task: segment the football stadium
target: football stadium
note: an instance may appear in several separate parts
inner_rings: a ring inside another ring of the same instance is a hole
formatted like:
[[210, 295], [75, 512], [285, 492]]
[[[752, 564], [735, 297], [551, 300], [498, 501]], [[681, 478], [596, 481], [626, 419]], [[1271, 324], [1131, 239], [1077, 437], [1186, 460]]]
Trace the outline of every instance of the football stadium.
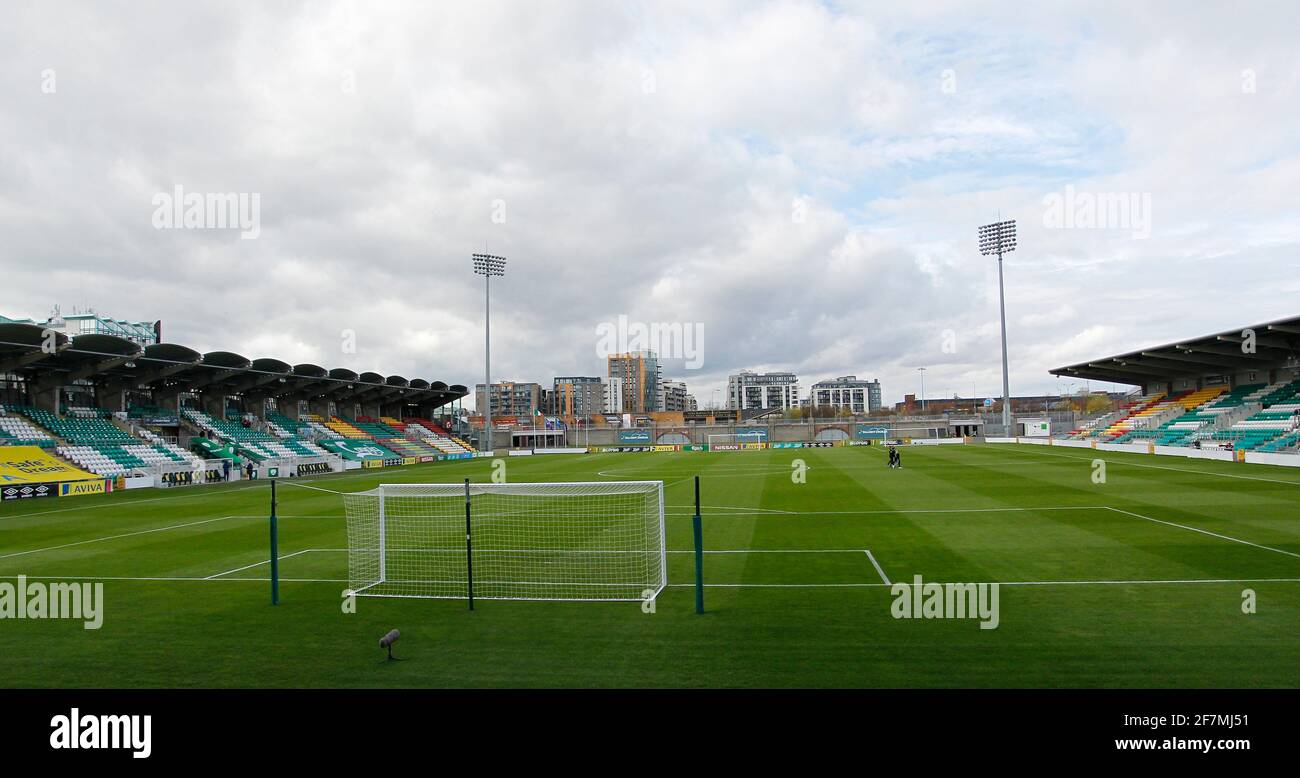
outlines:
[[[1036, 414], [1011, 414], [1012, 427], [990, 435], [1000, 412], [800, 422], [771, 417], [588, 430], [605, 444], [476, 448], [484, 428], [457, 433], [462, 385], [153, 344], [102, 334], [55, 338], [36, 324], [0, 324], [9, 389], [3, 417], [0, 577], [17, 588], [9, 604], [40, 598], [47, 583], [101, 582], [110, 593], [101, 623], [16, 618], [2, 632], [9, 648], [38, 641], [43, 649], [7, 681], [25, 686], [366, 687], [400, 686], [797, 687], [1241, 687], [1293, 685], [1300, 660], [1300, 544], [1293, 512], [1300, 483], [1300, 316], [1063, 367], [1060, 374], [1135, 385], [1114, 410], [1053, 429]], [[394, 626], [411, 661], [376, 665], [373, 638]]]
[[732, 771], [790, 755], [804, 770], [834, 759], [867, 770], [1129, 762], [1157, 752], [1161, 766], [1294, 757], [1300, 663], [1300, 279], [1296, 279], [1300, 4], [1176, 3], [752, 0], [524, 3], [518, 0], [117, 3], [56, 0], [15, 7], [0, 27], [0, 747], [13, 764], [102, 771], [101, 761], [170, 769], [426, 770], [447, 755], [523, 770], [716, 760]]

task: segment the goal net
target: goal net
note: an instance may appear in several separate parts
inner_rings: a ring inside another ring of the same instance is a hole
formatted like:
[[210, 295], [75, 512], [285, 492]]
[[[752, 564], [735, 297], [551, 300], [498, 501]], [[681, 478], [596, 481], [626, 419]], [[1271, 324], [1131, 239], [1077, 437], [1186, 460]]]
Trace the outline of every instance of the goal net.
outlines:
[[739, 447], [743, 444], [752, 444], [765, 442], [763, 434], [758, 432], [750, 432], [746, 433], [710, 434], [707, 441], [712, 451], [715, 446], [722, 447]]
[[368, 491], [344, 495], [348, 542], [349, 588], [360, 596], [468, 598], [472, 581], [474, 599], [569, 600], [642, 600], [657, 596], [666, 583], [662, 481], [637, 482], [383, 485]]

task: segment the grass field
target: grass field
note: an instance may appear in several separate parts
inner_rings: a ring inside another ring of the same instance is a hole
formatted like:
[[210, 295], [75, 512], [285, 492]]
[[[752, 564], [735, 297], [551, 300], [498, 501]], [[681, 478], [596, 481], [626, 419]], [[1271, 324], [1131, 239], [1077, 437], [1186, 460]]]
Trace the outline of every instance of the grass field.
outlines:
[[[1282, 468], [1039, 447], [970, 445], [907, 448], [902, 471], [889, 470], [879, 447], [702, 453], [602, 454], [508, 459], [509, 481], [664, 480], [670, 584], [649, 615], [636, 603], [483, 602], [470, 614], [462, 601], [360, 598], [354, 615], [341, 612], [347, 573], [342, 499], [334, 494], [285, 485], [280, 488], [282, 604], [268, 604], [266, 482], [4, 504], [0, 509], [0, 577], [94, 578], [105, 582], [104, 624], [86, 631], [79, 621], [0, 620], [0, 650], [9, 660], [0, 685], [14, 687], [310, 687], [464, 686], [803, 687], [1295, 687], [1300, 679], [1300, 475]], [[932, 582], [1000, 582], [1000, 626], [982, 631], [973, 620], [905, 620], [892, 618], [889, 581], [909, 581], [917, 574]], [[304, 484], [354, 492], [384, 482], [488, 481], [491, 462], [477, 459], [305, 480]], [[693, 613], [690, 478], [702, 477], [708, 613]], [[395, 626], [403, 633], [394, 663], [384, 662], [376, 639]], [[1107, 461], [1106, 483], [1093, 483], [1092, 459]], [[807, 462], [807, 483], [792, 483], [792, 462]], [[1256, 592], [1257, 613], [1241, 611], [1245, 589]]]

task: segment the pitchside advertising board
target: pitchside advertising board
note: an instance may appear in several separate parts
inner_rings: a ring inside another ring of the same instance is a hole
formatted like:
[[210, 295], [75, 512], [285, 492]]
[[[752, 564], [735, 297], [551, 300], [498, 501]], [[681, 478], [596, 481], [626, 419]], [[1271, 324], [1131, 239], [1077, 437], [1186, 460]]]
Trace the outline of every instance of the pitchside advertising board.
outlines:
[[645, 445], [652, 443], [652, 436], [650, 431], [644, 430], [620, 430], [618, 434], [618, 443], [628, 445]]
[[24, 484], [20, 485], [6, 485], [0, 488], [0, 499], [5, 501], [53, 496], [57, 493], [55, 484]]
[[38, 446], [0, 446], [0, 500], [17, 500], [62, 495], [101, 493], [111, 490], [111, 482], [93, 473], [81, 470], [53, 457]]
[[856, 424], [854, 432], [855, 439], [860, 440], [882, 440], [886, 439], [888, 431], [887, 427], [875, 425], [860, 424]]

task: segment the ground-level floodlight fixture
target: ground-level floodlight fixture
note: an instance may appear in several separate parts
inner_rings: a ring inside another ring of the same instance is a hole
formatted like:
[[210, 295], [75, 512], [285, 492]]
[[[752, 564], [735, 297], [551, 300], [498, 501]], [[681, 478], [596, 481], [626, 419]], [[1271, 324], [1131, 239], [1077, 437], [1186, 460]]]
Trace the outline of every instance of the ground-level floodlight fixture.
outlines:
[[393, 644], [400, 638], [400, 631], [394, 628], [379, 640], [379, 646], [387, 650], [387, 660], [395, 660], [392, 654], [392, 650]]
[[978, 230], [980, 254], [987, 256], [996, 255], [998, 259], [1000, 313], [1001, 324], [1003, 391], [1002, 421], [1005, 429], [1004, 434], [1008, 436], [1012, 434], [1010, 428], [1011, 424], [1005, 305], [1005, 296], [1002, 264], [1003, 254], [1016, 250], [1016, 223], [1014, 219], [982, 225]]

